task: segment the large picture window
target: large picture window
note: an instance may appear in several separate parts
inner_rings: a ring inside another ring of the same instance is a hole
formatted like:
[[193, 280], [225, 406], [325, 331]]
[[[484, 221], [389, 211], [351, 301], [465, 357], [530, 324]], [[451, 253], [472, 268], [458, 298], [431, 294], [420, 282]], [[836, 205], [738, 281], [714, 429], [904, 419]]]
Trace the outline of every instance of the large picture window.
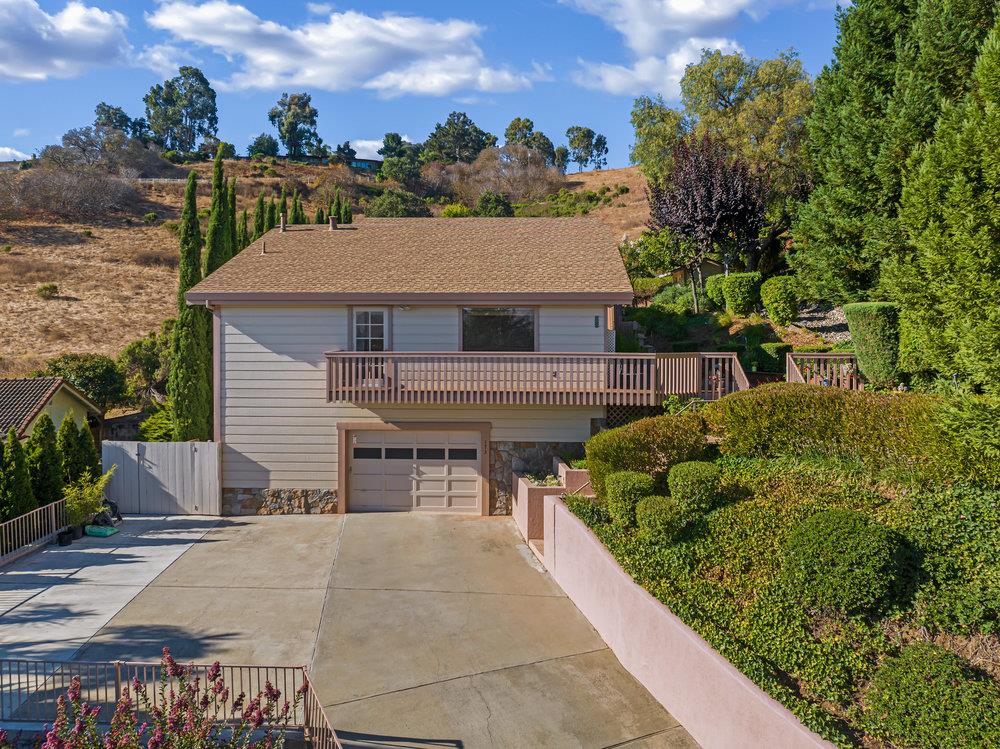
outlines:
[[535, 320], [534, 310], [530, 308], [493, 307], [489, 308], [463, 308], [462, 313], [462, 342], [464, 351], [533, 351], [535, 347]]

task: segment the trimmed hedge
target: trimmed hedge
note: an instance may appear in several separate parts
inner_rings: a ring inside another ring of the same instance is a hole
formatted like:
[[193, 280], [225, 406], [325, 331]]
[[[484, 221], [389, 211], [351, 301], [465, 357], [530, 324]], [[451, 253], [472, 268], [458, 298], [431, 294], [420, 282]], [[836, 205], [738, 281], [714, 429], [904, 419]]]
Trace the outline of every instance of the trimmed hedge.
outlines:
[[586, 456], [592, 487], [599, 498], [606, 499], [605, 482], [609, 475], [617, 471], [629, 470], [652, 475], [656, 491], [663, 493], [667, 490], [667, 476], [671, 467], [678, 463], [706, 458], [708, 447], [705, 438], [705, 422], [698, 413], [679, 414], [642, 419], [619, 428], [604, 431], [591, 438], [585, 445]]
[[816, 514], [793, 527], [784, 544], [783, 575], [803, 602], [817, 609], [839, 611], [850, 614], [873, 613], [888, 601], [890, 595], [898, 588], [903, 570], [902, 557], [903, 548], [900, 538], [886, 527], [872, 521], [862, 513], [844, 509], [831, 509]]
[[757, 360], [763, 371], [770, 372], [785, 372], [785, 366], [786, 354], [792, 352], [792, 345], [784, 342], [767, 342], [760, 345]]
[[711, 510], [718, 502], [720, 491], [720, 471], [713, 463], [701, 461], [688, 461], [674, 466], [669, 470], [668, 479], [670, 495], [682, 509], [689, 513], [702, 513]]
[[726, 305], [723, 286], [727, 276], [720, 274], [708, 277], [705, 281], [705, 294], [712, 303], [720, 309], [724, 309]]
[[723, 284], [723, 292], [726, 305], [731, 313], [743, 317], [749, 315], [760, 302], [760, 289], [762, 281], [762, 274], [758, 272], [732, 273], [725, 277]]
[[786, 326], [796, 319], [798, 312], [798, 302], [795, 279], [790, 276], [777, 276], [769, 279], [761, 285], [760, 292], [761, 300], [770, 319], [779, 326]]
[[899, 356], [899, 307], [893, 303], [875, 302], [847, 304], [843, 307], [860, 369], [870, 383], [879, 387], [893, 387], [900, 382]]
[[926, 749], [1000, 746], [1000, 686], [986, 675], [976, 671], [958, 656], [930, 643], [914, 643], [903, 648], [898, 656], [887, 659], [877, 671], [866, 694], [867, 719], [873, 732], [896, 745]]
[[671, 276], [664, 277], [650, 277], [636, 278], [632, 280], [633, 291], [636, 298], [642, 300], [650, 299], [665, 287], [670, 285], [674, 282]]
[[645, 539], [652, 542], [667, 541], [672, 539], [681, 531], [690, 517], [680, 502], [672, 496], [651, 495], [642, 499], [636, 507], [635, 512], [640, 535]]
[[630, 527], [636, 524], [636, 507], [640, 500], [652, 494], [654, 482], [652, 476], [632, 471], [621, 471], [610, 474], [606, 479], [606, 498], [608, 512], [612, 522], [620, 526]]

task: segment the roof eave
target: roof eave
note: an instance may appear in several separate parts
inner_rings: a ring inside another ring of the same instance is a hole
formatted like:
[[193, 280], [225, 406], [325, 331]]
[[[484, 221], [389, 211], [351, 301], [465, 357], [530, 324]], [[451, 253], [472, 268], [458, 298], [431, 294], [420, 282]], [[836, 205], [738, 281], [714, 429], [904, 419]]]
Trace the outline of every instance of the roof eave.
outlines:
[[633, 300], [633, 291], [543, 292], [487, 292], [465, 293], [415, 292], [346, 293], [300, 292], [199, 291], [195, 289], [184, 294], [188, 305], [259, 304], [398, 304], [495, 304], [499, 303], [540, 304], [559, 304], [586, 303], [606, 305], [631, 304]]

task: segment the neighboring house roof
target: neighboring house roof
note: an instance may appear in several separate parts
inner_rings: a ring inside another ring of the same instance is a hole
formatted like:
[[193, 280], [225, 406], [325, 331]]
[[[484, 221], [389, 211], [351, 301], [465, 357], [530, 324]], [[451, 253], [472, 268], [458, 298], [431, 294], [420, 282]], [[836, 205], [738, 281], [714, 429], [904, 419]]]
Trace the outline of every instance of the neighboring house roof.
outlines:
[[5, 437], [11, 427], [15, 428], [19, 437], [23, 437], [26, 429], [61, 388], [65, 388], [77, 398], [90, 412], [99, 415], [101, 410], [82, 393], [60, 377], [39, 377], [37, 378], [0, 378], [0, 432]]
[[188, 303], [220, 303], [230, 301], [323, 301], [327, 302], [428, 301], [589, 301], [611, 304], [631, 302], [633, 293], [612, 231], [594, 217], [573, 218], [361, 218], [355, 223], [332, 230], [322, 225], [291, 225], [284, 233], [275, 228], [194, 287], [186, 296]]

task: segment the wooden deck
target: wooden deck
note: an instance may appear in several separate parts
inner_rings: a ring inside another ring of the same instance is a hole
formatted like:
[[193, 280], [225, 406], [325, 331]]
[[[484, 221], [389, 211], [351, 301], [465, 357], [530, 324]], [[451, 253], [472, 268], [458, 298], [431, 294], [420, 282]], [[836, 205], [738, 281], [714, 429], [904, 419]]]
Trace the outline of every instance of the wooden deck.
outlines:
[[329, 352], [327, 356], [328, 401], [344, 402], [402, 404], [541, 405], [599, 406], [610, 405], [659, 406], [668, 395], [715, 400], [731, 392], [750, 388], [747, 378], [734, 353], [626, 354], [599, 353], [531, 353], [383, 352], [379, 353]]
[[786, 381], [790, 383], [802, 383], [853, 390], [864, 390], [864, 383], [855, 354], [848, 353], [787, 353], [786, 358]]

